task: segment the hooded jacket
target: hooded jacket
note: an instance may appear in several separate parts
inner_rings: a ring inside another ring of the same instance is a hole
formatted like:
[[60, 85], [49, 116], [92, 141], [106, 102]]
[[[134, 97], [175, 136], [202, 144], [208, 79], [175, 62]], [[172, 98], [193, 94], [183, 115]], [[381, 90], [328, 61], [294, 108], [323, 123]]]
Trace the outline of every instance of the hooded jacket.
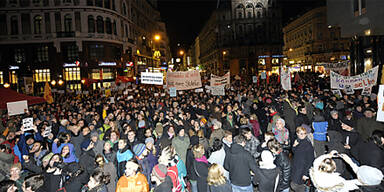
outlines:
[[229, 171], [230, 175], [230, 179], [232, 184], [238, 186], [250, 186], [251, 184], [251, 178], [250, 171], [256, 172], [256, 164], [252, 156], [240, 145], [236, 143], [233, 143], [230, 150], [226, 155], [224, 162], [224, 168]]
[[136, 174], [136, 175], [128, 177], [124, 175], [121, 177], [117, 183], [116, 190], [116, 192], [149, 192], [149, 186], [146, 178], [143, 174], [139, 173]]
[[123, 175], [125, 171], [125, 168], [126, 162], [133, 158], [133, 154], [129, 149], [128, 150], [129, 146], [128, 144], [124, 149], [118, 151], [116, 156], [117, 162], [117, 171], [118, 177], [124, 176]]
[[281, 153], [276, 156], [274, 163], [280, 170], [281, 171], [279, 185], [279, 189], [280, 191], [286, 189], [290, 187], [291, 171], [291, 163], [287, 153], [283, 151]]

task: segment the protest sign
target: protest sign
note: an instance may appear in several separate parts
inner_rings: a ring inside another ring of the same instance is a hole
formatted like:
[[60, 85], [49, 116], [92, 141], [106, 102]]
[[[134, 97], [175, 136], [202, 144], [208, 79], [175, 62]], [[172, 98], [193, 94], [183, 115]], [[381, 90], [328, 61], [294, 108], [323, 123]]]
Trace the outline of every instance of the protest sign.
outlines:
[[316, 65], [322, 66], [326, 69], [325, 70], [335, 71], [340, 72], [346, 70], [344, 69], [348, 69], [348, 62], [350, 61], [342, 61], [344, 62], [332, 63], [319, 63]]
[[252, 79], [253, 79], [253, 83], [257, 83], [258, 78], [256, 77], [258, 76], [253, 76]]
[[225, 95], [225, 91], [224, 87], [226, 86], [222, 85], [220, 86], [211, 86], [211, 91], [212, 95], [219, 96], [223, 96]]
[[32, 130], [34, 129], [33, 120], [33, 118], [31, 117], [29, 118], [24, 118], [22, 121], [23, 131], [27, 131]]
[[262, 72], [261, 75], [261, 79], [266, 79], [266, 72]]
[[24, 77], [24, 82], [25, 90], [26, 94], [33, 94], [33, 78], [31, 77]]
[[48, 137], [52, 130], [51, 128], [53, 128], [51, 126], [47, 126], [42, 134], [43, 137]]
[[81, 90], [77, 90], [76, 93], [78, 95], [82, 94], [82, 91]]
[[114, 97], [110, 97], [110, 103], [113, 103], [111, 104], [115, 103], [115, 98]]
[[161, 93], [161, 97], [165, 97], [167, 95], [165, 93]]
[[154, 96], [157, 97], [159, 96], [159, 93], [154, 93]]
[[292, 89], [291, 86], [291, 74], [288, 68], [287, 70], [281, 69], [280, 78], [281, 85], [284, 90], [288, 91]]
[[89, 91], [83, 91], [83, 94], [88, 95], [89, 93]]
[[194, 92], [199, 93], [204, 91], [203, 88], [199, 88], [194, 90], [196, 91]]
[[127, 99], [129, 100], [133, 99], [133, 96], [128, 96]]
[[362, 92], [361, 95], [366, 96], [370, 96], [371, 95], [372, 87], [365, 87]]
[[341, 96], [342, 98], [342, 94], [340, 90], [338, 89], [334, 90], [332, 90], [332, 93], [336, 96], [340, 98]]
[[16, 115], [23, 114], [27, 111], [28, 111], [28, 105], [27, 100], [21, 100], [23, 101], [11, 102], [7, 102], [7, 108], [9, 117], [10, 116]]
[[172, 72], [168, 72], [167, 75], [167, 87], [169, 88], [174, 87], [178, 90], [186, 90], [198, 88], [202, 86], [201, 79], [199, 71], [195, 70], [193, 71], [188, 71]]
[[227, 73], [223, 76], [218, 76], [211, 74], [210, 86], [228, 85], [230, 85], [230, 72]]
[[171, 98], [172, 97], [176, 97], [177, 92], [176, 94], [176, 88], [174, 87], [172, 87], [169, 89], [170, 93]]
[[376, 121], [384, 122], [384, 85], [380, 85], [379, 87], [378, 98], [377, 97], [378, 103], [378, 109], [376, 117]]
[[141, 83], [144, 84], [148, 84], [163, 85], [163, 74], [161, 73], [142, 72], [141, 73]]
[[355, 89], [362, 89], [366, 87], [371, 87], [375, 85], [376, 85], [377, 81], [378, 70], [378, 66], [376, 66], [376, 67], [368, 71], [358, 75], [354, 76], [343, 76], [332, 71], [330, 75], [331, 79], [331, 88], [334, 89], [348, 89], [346, 88]]

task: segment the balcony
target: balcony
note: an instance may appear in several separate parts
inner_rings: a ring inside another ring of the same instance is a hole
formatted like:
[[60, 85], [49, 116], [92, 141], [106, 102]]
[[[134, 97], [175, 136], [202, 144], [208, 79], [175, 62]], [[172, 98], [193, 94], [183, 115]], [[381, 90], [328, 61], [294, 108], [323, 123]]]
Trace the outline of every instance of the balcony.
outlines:
[[57, 32], [57, 38], [64, 38], [75, 37], [75, 32]]

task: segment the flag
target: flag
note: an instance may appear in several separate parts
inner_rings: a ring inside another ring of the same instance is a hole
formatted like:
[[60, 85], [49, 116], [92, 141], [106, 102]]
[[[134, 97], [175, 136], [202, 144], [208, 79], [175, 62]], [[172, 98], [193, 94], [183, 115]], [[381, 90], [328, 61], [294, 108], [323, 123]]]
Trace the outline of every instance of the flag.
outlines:
[[290, 90], [291, 90], [291, 75], [288, 69], [287, 71], [283, 69], [282, 69], [279, 78], [281, 75], [281, 85], [283, 89], [287, 91]]
[[280, 80], [281, 72], [279, 76], [278, 74], [278, 78], [277, 82], [280, 83], [281, 78]]
[[296, 84], [300, 79], [299, 73], [296, 73], [294, 81]]
[[48, 102], [46, 103], [51, 104], [53, 101], [52, 92], [51, 94], [51, 89], [48, 82], [46, 82], [45, 84], [44, 95], [44, 99]]

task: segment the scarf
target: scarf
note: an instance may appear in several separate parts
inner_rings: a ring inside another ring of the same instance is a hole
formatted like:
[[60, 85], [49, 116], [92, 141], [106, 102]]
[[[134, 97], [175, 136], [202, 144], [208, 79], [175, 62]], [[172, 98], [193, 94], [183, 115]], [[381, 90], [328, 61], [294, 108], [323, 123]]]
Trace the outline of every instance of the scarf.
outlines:
[[289, 100], [290, 99], [286, 99], [286, 101], [290, 106], [296, 113], [297, 116], [298, 114], [297, 108], [293, 106]]
[[273, 130], [272, 130], [275, 136], [276, 140], [280, 143], [286, 143], [284, 142], [288, 141], [289, 135], [288, 136], [288, 131], [285, 127], [283, 130], [278, 130], [280, 129], [273, 128]]
[[200, 157], [202, 158], [196, 158], [195, 160], [198, 162], [202, 162], [208, 164], [208, 161], [206, 157], [204, 156]]

